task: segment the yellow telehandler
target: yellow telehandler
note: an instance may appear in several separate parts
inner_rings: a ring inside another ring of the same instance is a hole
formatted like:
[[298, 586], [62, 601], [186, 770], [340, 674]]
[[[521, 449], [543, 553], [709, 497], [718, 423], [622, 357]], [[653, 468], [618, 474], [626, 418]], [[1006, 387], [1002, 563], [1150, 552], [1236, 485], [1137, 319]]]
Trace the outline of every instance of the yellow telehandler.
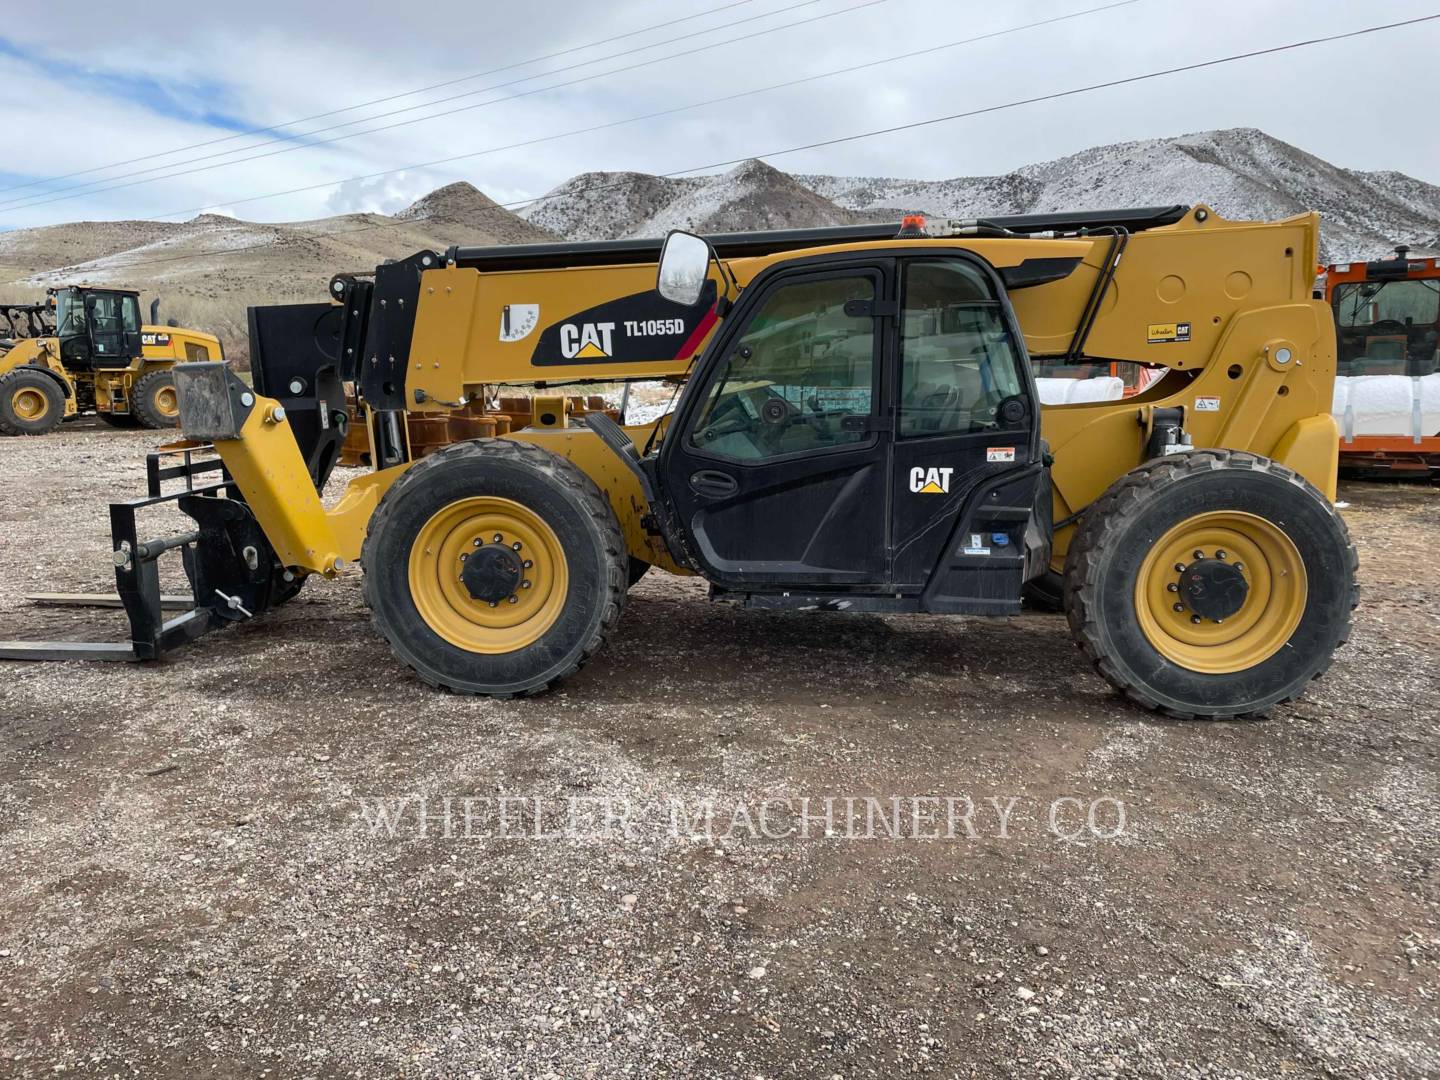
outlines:
[[[112, 426], [174, 427], [179, 421], [179, 408], [171, 370], [177, 362], [219, 361], [223, 358], [220, 342], [214, 335], [170, 326], [142, 325], [138, 292], [73, 285], [48, 290], [45, 305], [16, 305], [8, 323], [14, 327], [21, 316], [29, 317], [32, 335], [0, 341], [0, 435], [40, 435], [52, 432], [65, 420], [91, 410]], [[151, 324], [157, 320], [158, 300], [151, 305]]]
[[[180, 364], [175, 372], [186, 442], [149, 461], [150, 496], [111, 508], [117, 581], [132, 627], [127, 643], [0, 643], [0, 657], [156, 658], [210, 628], [253, 617], [293, 595], [308, 574], [332, 575], [358, 558], [374, 623], [402, 662], [435, 687], [503, 697], [538, 693], [579, 668], [614, 630], [637, 568], [703, 575], [714, 599], [766, 610], [1017, 615], [1024, 585], [1056, 575], [1074, 638], [1108, 680], [1138, 704], [1184, 718], [1257, 715], [1298, 695], [1346, 639], [1356, 601], [1356, 552], [1335, 509], [1336, 425], [1330, 415], [1336, 336], [1327, 307], [1310, 296], [1320, 223], [1313, 213], [1273, 223], [1226, 221], [1201, 205], [923, 224], [880, 225], [636, 241], [423, 251], [365, 275], [333, 278], [330, 303], [250, 309], [253, 389], [219, 364]], [[535, 393], [527, 424], [500, 437], [461, 441], [413, 461], [407, 418], [446, 415], [521, 385]], [[1040, 409], [1033, 367], [1138, 362], [1164, 373], [1131, 398]], [[629, 426], [598, 410], [573, 423], [563, 392], [569, 385], [660, 378], [684, 381], [673, 414]], [[328, 510], [320, 497], [345, 434], [344, 382], [354, 379], [365, 404], [372, 464]], [[179, 546], [195, 593], [193, 610], [164, 619], [154, 561]], [[192, 533], [142, 542], [136, 513], [171, 499], [197, 523]]]

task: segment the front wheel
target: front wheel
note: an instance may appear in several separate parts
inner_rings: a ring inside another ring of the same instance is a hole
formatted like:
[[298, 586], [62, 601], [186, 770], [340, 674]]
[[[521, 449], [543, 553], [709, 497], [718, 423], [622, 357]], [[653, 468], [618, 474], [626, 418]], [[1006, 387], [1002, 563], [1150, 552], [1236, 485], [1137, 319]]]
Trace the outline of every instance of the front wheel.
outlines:
[[370, 523], [362, 554], [366, 596], [376, 627], [398, 656], [429, 684], [460, 692], [506, 697], [538, 693], [579, 668], [600, 646], [624, 606], [628, 567], [624, 540], [610, 504], [593, 482], [573, 463], [539, 447], [507, 439], [482, 439], [450, 445], [411, 466], [384, 496]]
[[168, 371], [154, 371], [137, 380], [131, 390], [131, 412], [142, 427], [156, 429], [178, 426], [180, 418], [178, 398], [172, 374]]
[[58, 382], [47, 373], [33, 368], [19, 367], [0, 377], [0, 433], [11, 435], [43, 435], [54, 431], [64, 419], [65, 394]]
[[1265, 714], [1275, 704], [1292, 700], [1329, 666], [1335, 649], [1345, 642], [1358, 598], [1356, 551], [1342, 520], [1327, 499], [1295, 472], [1256, 454], [1210, 449], [1155, 459], [1122, 476], [1084, 515], [1066, 557], [1065, 609], [1074, 638], [1104, 677], [1138, 704], [1181, 718], [1224, 718]]

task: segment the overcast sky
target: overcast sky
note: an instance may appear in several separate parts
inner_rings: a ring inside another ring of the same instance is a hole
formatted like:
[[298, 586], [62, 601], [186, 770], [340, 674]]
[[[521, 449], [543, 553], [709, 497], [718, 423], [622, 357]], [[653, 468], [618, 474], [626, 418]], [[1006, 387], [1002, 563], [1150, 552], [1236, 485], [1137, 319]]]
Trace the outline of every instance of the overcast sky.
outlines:
[[[45, 5], [43, 18], [10, 20], [0, 31], [0, 116], [5, 116], [0, 228], [100, 218], [155, 217], [184, 220], [202, 208], [255, 220], [293, 220], [361, 210], [394, 211], [439, 185], [464, 179], [505, 203], [542, 193], [579, 171], [623, 169], [668, 172], [759, 155], [789, 171], [927, 178], [991, 174], [1105, 143], [1238, 126], [1256, 127], [1343, 167], [1395, 170], [1440, 184], [1440, 127], [1435, 110], [1440, 21], [889, 135], [772, 157], [789, 147], [1438, 11], [1438, 0], [1145, 0], [908, 59], [635, 122], [622, 121], [1112, 4], [1117, 0], [568, 0], [305, 3], [250, 0], [242, 5], [156, 0], [121, 11], [85, 4]], [[385, 102], [257, 135], [238, 134], [392, 96]], [[456, 108], [464, 111], [367, 134], [355, 134]]]

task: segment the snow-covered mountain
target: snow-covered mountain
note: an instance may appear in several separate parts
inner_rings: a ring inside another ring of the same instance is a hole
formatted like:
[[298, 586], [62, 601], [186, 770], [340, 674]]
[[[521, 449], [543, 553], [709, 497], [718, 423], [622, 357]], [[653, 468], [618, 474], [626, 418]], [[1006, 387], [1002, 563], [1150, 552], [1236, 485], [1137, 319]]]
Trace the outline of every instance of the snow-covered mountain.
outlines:
[[674, 228], [714, 232], [848, 224], [868, 217], [842, 207], [783, 172], [759, 160], [750, 160], [725, 173], [693, 178], [670, 178], [631, 172], [590, 172], [573, 177], [519, 213], [532, 223], [574, 240], [659, 236]]
[[531, 222], [573, 239], [654, 236], [676, 227], [713, 231], [837, 224], [860, 220], [895, 219], [907, 212], [956, 217], [1205, 202], [1229, 218], [1273, 219], [1313, 208], [1324, 215], [1323, 255], [1333, 260], [1356, 259], [1386, 254], [1397, 242], [1428, 250], [1440, 245], [1440, 188], [1395, 171], [1363, 172], [1342, 168], [1254, 129], [1241, 128], [1102, 146], [1000, 175], [927, 181], [888, 177], [790, 176], [761, 162], [749, 161], [729, 172], [700, 178], [672, 179], [637, 173], [593, 173], [575, 177], [520, 214]]

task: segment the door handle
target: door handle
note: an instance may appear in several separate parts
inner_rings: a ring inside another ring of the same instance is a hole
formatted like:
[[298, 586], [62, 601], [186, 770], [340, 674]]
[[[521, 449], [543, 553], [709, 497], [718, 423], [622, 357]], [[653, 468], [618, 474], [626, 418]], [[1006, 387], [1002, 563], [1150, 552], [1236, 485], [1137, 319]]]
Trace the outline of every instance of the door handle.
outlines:
[[689, 484], [695, 493], [703, 496], [718, 498], [735, 494], [738, 490], [738, 482], [728, 474], [713, 470], [700, 470], [689, 476]]

